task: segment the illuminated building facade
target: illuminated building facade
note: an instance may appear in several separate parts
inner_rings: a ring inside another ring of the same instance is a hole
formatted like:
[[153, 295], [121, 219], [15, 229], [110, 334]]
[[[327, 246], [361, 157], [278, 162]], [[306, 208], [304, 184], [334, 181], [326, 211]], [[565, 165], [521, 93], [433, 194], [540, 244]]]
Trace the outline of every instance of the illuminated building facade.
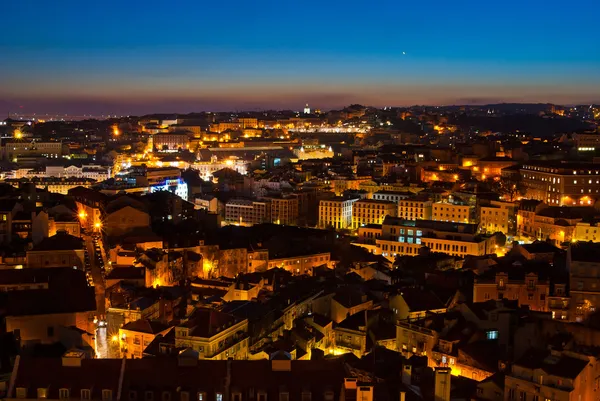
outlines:
[[170, 132], [168, 133], [160, 133], [152, 135], [153, 146], [157, 151], [161, 152], [176, 152], [180, 150], [184, 150], [188, 148], [189, 142], [189, 135], [185, 132]]
[[[442, 252], [453, 256], [464, 257], [468, 255], [481, 256], [492, 252], [495, 244], [494, 237], [481, 237], [477, 235], [478, 224], [437, 222], [430, 220], [408, 220], [387, 216], [379, 230], [376, 226], [359, 227], [359, 241], [356, 245], [363, 246], [376, 254], [380, 254], [392, 260], [398, 255], [405, 255], [414, 256], [420, 253], [421, 248], [426, 247], [433, 252]], [[364, 244], [362, 239], [371, 236]], [[371, 246], [374, 238], [376, 247]]]
[[293, 274], [298, 275], [307, 274], [312, 275], [312, 271], [316, 267], [325, 265], [330, 266], [330, 253], [318, 253], [320, 254], [304, 255], [269, 259], [268, 264], [268, 269], [278, 268], [282, 268]]
[[564, 163], [554, 162], [550, 163], [540, 162], [528, 162], [520, 170], [523, 181], [527, 189], [527, 197], [545, 202], [549, 205], [565, 206], [570, 205], [592, 205], [599, 196], [600, 186], [600, 170], [597, 165], [585, 163]]
[[597, 357], [569, 350], [532, 348], [511, 366], [510, 371], [506, 374], [504, 384], [504, 400], [509, 401], [524, 400], [538, 400], [567, 401], [573, 400], [592, 401], [597, 398], [596, 394], [595, 383], [600, 373], [600, 366]]
[[225, 206], [225, 222], [231, 224], [236, 224], [246, 226], [250, 226], [256, 224], [266, 223], [271, 222], [271, 205], [269, 201], [246, 200], [242, 199], [234, 199], [227, 202]]
[[182, 199], [188, 201], [188, 187], [186, 183], [180, 178], [176, 179], [168, 179], [163, 182], [149, 186], [149, 192], [152, 193], [160, 191], [166, 191], [171, 192], [178, 196]]
[[386, 216], [396, 216], [398, 210], [396, 203], [390, 201], [374, 200], [364, 199], [358, 201], [353, 204], [353, 210], [352, 214], [353, 224], [353, 228], [357, 229], [362, 226], [369, 224], [382, 224]]
[[468, 223], [472, 223], [474, 219], [474, 214], [475, 208], [469, 205], [458, 203], [450, 203], [452, 202], [437, 202], [432, 204], [432, 215], [431, 219], [435, 221], [453, 222]]
[[175, 347], [191, 348], [198, 353], [200, 359], [225, 360], [230, 359], [247, 359], [249, 346], [248, 331], [248, 319], [239, 320], [228, 314], [211, 309], [200, 308], [194, 311], [191, 317], [175, 329]]
[[266, 197], [262, 199], [270, 201], [271, 219], [271, 223], [286, 225], [297, 225], [298, 221], [298, 214], [299, 210], [298, 205], [298, 197], [274, 197]]
[[348, 229], [352, 228], [353, 221], [352, 218], [353, 204], [359, 199], [355, 198], [336, 197], [334, 198], [320, 201], [319, 206], [319, 227], [323, 228], [330, 227], [337, 229]]
[[593, 152], [597, 149], [600, 149], [600, 134], [594, 133], [576, 133], [572, 135], [574, 140], [578, 151], [581, 152]]
[[95, 184], [97, 180], [82, 178], [63, 178], [50, 177], [46, 178], [33, 178], [29, 179], [25, 178], [21, 179], [6, 179], [4, 182], [17, 188], [24, 184], [33, 184], [36, 188], [49, 190], [49, 192], [67, 195], [69, 190], [78, 187], [83, 187], [88, 188]]
[[196, 170], [199, 174], [202, 179], [206, 181], [209, 181], [213, 179], [213, 174], [216, 172], [225, 168], [230, 168], [243, 175], [247, 174], [248, 163], [245, 161], [237, 159], [227, 159], [219, 161], [214, 156], [210, 162], [196, 162], [190, 165], [190, 168]]
[[591, 314], [596, 313], [600, 305], [600, 289], [598, 285], [598, 277], [600, 277], [600, 247], [598, 244], [579, 242], [579, 243], [571, 245], [567, 257], [568, 268], [570, 272], [570, 294], [571, 298], [569, 314], [569, 319], [578, 322], [582, 322]]
[[480, 230], [483, 232], [492, 233], [501, 232], [505, 234], [512, 234], [511, 230], [514, 226], [515, 215], [513, 213], [515, 208], [513, 204], [504, 204], [501, 202], [492, 201], [490, 205], [480, 207]]
[[63, 154], [63, 146], [62, 142], [41, 142], [33, 140], [32, 141], [26, 140], [20, 140], [22, 141], [6, 142], [2, 148], [4, 157], [5, 159], [12, 160], [21, 156], [32, 156], [37, 155], [49, 158], [60, 158]]
[[397, 217], [409, 220], [416, 220], [420, 219], [425, 220], [431, 220], [432, 216], [432, 202], [425, 198], [412, 198], [408, 199], [402, 200], [398, 202], [398, 210]]
[[600, 226], [596, 223], [590, 223], [578, 222], [575, 226], [575, 231], [573, 237], [573, 241], [585, 241], [600, 242]]
[[544, 280], [540, 280], [536, 273], [528, 273], [522, 278], [510, 278], [508, 274], [504, 272], [502, 273], [497, 273], [494, 279], [487, 280], [476, 277], [473, 290], [473, 302], [485, 302], [491, 300], [500, 300], [504, 299], [513, 300], [518, 300], [520, 306], [526, 306], [531, 310], [544, 312], [548, 311], [548, 298], [550, 294], [550, 283]]

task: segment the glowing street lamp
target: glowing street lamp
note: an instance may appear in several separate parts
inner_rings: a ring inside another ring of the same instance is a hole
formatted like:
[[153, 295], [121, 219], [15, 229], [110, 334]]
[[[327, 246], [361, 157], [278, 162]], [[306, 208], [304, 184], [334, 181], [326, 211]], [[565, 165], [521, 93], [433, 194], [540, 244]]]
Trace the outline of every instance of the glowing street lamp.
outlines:
[[87, 215], [84, 211], [80, 211], [82, 212], [79, 212], [78, 217], [83, 220], [84, 219], [88, 216]]

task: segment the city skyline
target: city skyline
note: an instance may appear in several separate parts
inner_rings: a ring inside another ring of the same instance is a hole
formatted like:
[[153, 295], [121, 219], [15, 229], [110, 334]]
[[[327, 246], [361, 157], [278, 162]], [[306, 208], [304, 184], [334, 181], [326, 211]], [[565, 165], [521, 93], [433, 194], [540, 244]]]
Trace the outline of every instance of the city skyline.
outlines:
[[69, 0], [53, 6], [37, 0], [26, 6], [16, 3], [6, 4], [6, 33], [0, 40], [0, 51], [7, 56], [0, 66], [0, 112], [92, 114], [129, 114], [256, 109], [301, 109], [305, 103], [327, 110], [357, 102], [378, 107], [389, 106], [472, 104], [507, 102], [581, 104], [600, 103], [600, 54], [594, 45], [593, 18], [600, 6], [590, 0], [571, 8], [551, 7], [537, 0], [524, 5], [514, 1], [503, 2], [503, 7], [468, 1], [458, 7], [437, 0], [427, 5], [402, 5], [387, 1], [370, 7], [358, 2], [329, 2], [325, 6], [313, 1], [296, 4], [230, 2], [226, 4], [185, 4], [170, 10], [159, 2], [83, 4]]

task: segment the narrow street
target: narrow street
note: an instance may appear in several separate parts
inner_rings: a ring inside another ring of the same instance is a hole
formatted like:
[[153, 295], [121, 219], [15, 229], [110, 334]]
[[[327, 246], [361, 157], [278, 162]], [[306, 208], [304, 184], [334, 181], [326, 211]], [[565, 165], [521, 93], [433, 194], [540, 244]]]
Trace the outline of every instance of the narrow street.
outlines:
[[[106, 308], [105, 305], [105, 283], [102, 269], [102, 265], [106, 262], [102, 250], [100, 246], [100, 252], [96, 252], [96, 248], [94, 239], [91, 235], [84, 234], [84, 238], [88, 255], [89, 265], [86, 265], [86, 269], [90, 272], [95, 290], [97, 310], [96, 314], [99, 322], [105, 321]], [[96, 354], [98, 358], [119, 357], [118, 352], [118, 348], [115, 350], [111, 342], [111, 336], [108, 332], [108, 328], [98, 325], [96, 329], [96, 336], [95, 340]]]

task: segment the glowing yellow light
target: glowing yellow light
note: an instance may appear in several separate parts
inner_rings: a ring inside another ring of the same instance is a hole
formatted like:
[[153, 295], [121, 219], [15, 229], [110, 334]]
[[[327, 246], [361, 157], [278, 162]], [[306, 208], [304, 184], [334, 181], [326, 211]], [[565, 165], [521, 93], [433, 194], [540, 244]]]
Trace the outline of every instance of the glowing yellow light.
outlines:
[[113, 342], [117, 342], [118, 341], [118, 337], [117, 335], [113, 335], [111, 338], [111, 339]]
[[96, 229], [100, 229], [102, 226], [101, 222], [96, 222], [94, 225], [94, 226]]
[[152, 283], [152, 287], [154, 288], [158, 287], [162, 285], [161, 280], [158, 278], [156, 278]]
[[14, 132], [14, 138], [17, 139], [21, 139], [23, 138], [23, 134], [21, 130], [17, 129]]
[[231, 159], [227, 160], [226, 159], [225, 164], [228, 166], [232, 166], [234, 164], [233, 160], [229, 160]]
[[84, 211], [80, 211], [82, 212], [79, 212], [78, 216], [80, 219], [84, 219], [88, 216], [87, 215]]
[[113, 129], [113, 134], [115, 137], [120, 135], [120, 133], [119, 129], [117, 125], [115, 125], [111, 128]]

